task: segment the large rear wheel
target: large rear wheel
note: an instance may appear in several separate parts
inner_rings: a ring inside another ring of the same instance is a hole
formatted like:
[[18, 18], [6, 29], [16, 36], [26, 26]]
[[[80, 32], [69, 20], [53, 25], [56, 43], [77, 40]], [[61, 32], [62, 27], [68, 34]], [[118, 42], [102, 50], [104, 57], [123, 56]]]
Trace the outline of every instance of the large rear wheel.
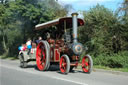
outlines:
[[48, 53], [49, 52], [47, 57], [48, 59], [46, 70], [48, 70], [50, 66], [50, 47], [48, 42], [46, 41], [45, 41], [48, 49]]
[[42, 41], [38, 44], [36, 54], [36, 60], [37, 66], [39, 70], [44, 70], [42, 71], [46, 70], [47, 67], [49, 62], [49, 50], [47, 46], [46, 41]]
[[91, 73], [92, 71], [93, 66], [93, 62], [91, 56], [87, 55], [83, 57], [82, 60], [82, 68], [85, 73]]
[[62, 57], [61, 55], [60, 64], [60, 71], [64, 74], [68, 74], [68, 73], [70, 69], [70, 61], [68, 56], [67, 55], [63, 55]]

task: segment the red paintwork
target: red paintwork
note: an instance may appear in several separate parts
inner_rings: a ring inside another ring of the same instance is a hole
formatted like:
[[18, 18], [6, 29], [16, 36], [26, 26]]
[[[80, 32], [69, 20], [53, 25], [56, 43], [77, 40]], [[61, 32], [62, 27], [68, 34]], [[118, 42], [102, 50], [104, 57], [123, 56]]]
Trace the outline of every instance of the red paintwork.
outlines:
[[[43, 43], [39, 43], [39, 45], [37, 47], [36, 56], [36, 60], [37, 66], [39, 70], [43, 70], [45, 66], [46, 63], [45, 58], [46, 60], [45, 48], [44, 50], [40, 47], [43, 46]], [[43, 59], [42, 57], [43, 55]]]
[[82, 68], [84, 72], [88, 72], [90, 67], [90, 62], [87, 56], [84, 56], [82, 60]]
[[59, 61], [60, 59], [60, 53], [58, 49], [54, 49], [54, 52], [55, 56], [54, 54], [55, 60], [55, 61]]
[[66, 59], [62, 56], [60, 60], [60, 71], [63, 73], [67, 72], [66, 71], [67, 64]]

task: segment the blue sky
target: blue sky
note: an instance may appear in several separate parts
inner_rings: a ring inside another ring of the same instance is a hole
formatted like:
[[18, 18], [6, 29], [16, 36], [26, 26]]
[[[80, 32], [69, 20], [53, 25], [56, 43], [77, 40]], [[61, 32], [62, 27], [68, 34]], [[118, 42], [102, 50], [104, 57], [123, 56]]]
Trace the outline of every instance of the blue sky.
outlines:
[[85, 11], [90, 10], [88, 9], [94, 6], [98, 3], [101, 5], [103, 5], [107, 8], [112, 9], [110, 10], [115, 11], [120, 5], [123, 1], [124, 0], [58, 0], [59, 3], [64, 4], [71, 4], [73, 7], [75, 11], [79, 11], [80, 10], [84, 11], [87, 10]]

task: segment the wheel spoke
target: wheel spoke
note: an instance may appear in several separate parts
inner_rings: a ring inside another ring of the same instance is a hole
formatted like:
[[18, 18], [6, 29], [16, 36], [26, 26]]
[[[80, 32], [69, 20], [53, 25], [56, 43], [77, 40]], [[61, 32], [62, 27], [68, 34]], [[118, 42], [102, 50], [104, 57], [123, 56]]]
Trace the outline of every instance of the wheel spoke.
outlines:
[[64, 65], [63, 69], [65, 72], [66, 67]]
[[88, 62], [85, 62], [85, 65], [88, 66], [89, 65]]
[[87, 72], [88, 72], [88, 69], [85, 68], [84, 71]]
[[68, 64], [64, 63], [63, 62], [63, 66], [66, 66]]
[[41, 54], [42, 53], [38, 52], [38, 56], [41, 56]]
[[65, 60], [63, 57], [62, 62], [62, 63], [66, 61]]

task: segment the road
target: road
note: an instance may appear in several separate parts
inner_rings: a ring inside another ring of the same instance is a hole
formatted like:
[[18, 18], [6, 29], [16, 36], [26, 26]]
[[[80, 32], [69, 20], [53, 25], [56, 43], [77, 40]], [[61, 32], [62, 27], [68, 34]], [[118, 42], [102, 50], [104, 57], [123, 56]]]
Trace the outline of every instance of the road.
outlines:
[[17, 60], [7, 60], [0, 59], [0, 85], [127, 85], [128, 79], [128, 75], [116, 74], [105, 72], [94, 71], [90, 74], [82, 73], [82, 71], [80, 70], [73, 70], [75, 71], [68, 74], [69, 75], [64, 75], [60, 73], [59, 68], [56, 66], [52, 66], [50, 69], [50, 71], [45, 71], [45, 72], [37, 70], [36, 65], [35, 63], [31, 62], [29, 64], [28, 68], [26, 68], [24, 69], [19, 67], [19, 61]]

